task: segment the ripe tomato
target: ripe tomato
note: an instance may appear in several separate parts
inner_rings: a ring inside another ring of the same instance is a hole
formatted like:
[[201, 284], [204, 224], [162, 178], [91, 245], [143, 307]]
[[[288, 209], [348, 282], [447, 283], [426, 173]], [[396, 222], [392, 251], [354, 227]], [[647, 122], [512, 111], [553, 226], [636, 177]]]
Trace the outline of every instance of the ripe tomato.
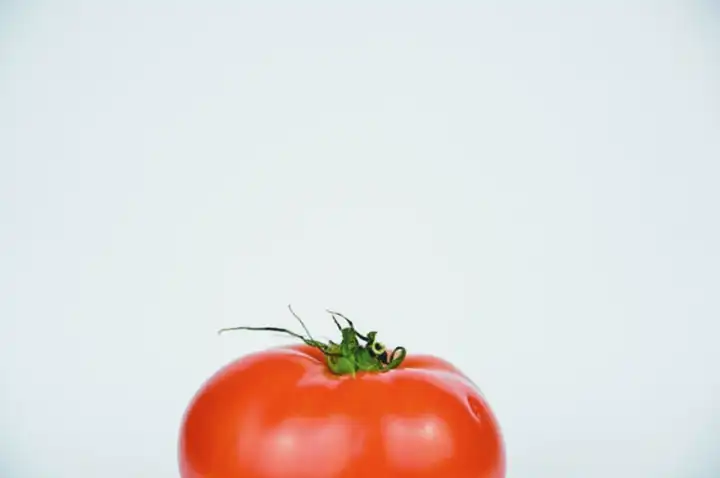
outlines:
[[469, 379], [449, 363], [436, 357], [407, 355], [398, 367], [384, 372], [362, 371], [352, 375], [332, 373], [322, 350], [309, 344], [272, 349], [247, 356], [225, 366], [202, 386], [187, 408], [180, 431], [179, 464], [182, 478], [501, 478], [505, 476], [504, 446], [496, 419], [479, 391]]

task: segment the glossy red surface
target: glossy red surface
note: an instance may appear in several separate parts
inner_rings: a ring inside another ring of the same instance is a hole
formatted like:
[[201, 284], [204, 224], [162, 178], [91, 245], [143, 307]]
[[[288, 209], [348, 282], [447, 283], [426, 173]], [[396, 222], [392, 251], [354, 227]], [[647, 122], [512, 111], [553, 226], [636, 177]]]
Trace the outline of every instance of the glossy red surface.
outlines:
[[434, 357], [409, 355], [398, 369], [383, 374], [363, 373], [355, 377], [331, 375], [318, 351], [304, 345], [271, 350], [244, 357], [226, 366], [205, 383], [189, 405], [181, 427], [179, 447], [179, 464], [182, 478], [351, 478], [355, 477], [404, 478], [503, 478], [505, 474], [504, 446], [496, 419], [476, 387], [449, 363]]

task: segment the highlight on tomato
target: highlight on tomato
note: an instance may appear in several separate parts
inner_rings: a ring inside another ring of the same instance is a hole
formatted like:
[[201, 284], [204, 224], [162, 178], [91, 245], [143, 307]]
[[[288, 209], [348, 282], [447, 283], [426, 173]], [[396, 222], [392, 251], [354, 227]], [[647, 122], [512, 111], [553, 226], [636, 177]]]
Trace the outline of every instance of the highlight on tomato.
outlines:
[[497, 420], [478, 388], [467, 376], [447, 361], [434, 356], [408, 354], [404, 347], [386, 348], [378, 339], [376, 330], [362, 334], [348, 318], [338, 312], [328, 311], [341, 335], [340, 343], [316, 341], [298, 315], [289, 307], [305, 334], [278, 327], [233, 327], [219, 331], [242, 330], [281, 332], [299, 340], [297, 345], [274, 348], [242, 357], [224, 366], [203, 385], [189, 403], [181, 424], [178, 451], [180, 475], [184, 478], [504, 478], [506, 468], [504, 444]]

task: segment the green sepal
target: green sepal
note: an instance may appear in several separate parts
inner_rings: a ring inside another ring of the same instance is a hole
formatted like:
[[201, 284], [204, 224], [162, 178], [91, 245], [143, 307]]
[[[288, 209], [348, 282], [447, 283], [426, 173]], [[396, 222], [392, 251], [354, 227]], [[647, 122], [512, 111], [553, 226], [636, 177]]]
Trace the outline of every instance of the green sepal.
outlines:
[[[330, 341], [326, 343], [313, 339], [301, 318], [288, 306], [291, 312], [300, 323], [307, 334], [307, 337], [284, 328], [272, 327], [235, 327], [219, 330], [220, 333], [231, 330], [258, 330], [280, 332], [290, 335], [302, 341], [309, 346], [319, 350], [325, 356], [328, 367], [334, 375], [350, 375], [355, 377], [357, 372], [387, 372], [400, 366], [406, 356], [406, 348], [398, 347], [388, 356], [381, 344], [376, 342], [377, 331], [372, 331], [365, 335], [357, 332], [351, 320], [336, 312], [328, 311], [342, 335], [342, 340], [340, 344]], [[342, 327], [338, 321], [336, 316], [347, 322], [348, 327]]]

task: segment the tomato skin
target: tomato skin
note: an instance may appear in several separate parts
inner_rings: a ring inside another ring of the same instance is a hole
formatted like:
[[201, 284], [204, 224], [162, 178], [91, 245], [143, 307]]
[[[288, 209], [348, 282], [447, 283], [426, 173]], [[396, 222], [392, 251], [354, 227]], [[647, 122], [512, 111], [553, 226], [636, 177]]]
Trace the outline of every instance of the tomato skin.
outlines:
[[360, 373], [356, 377], [331, 375], [319, 351], [307, 346], [294, 346], [269, 350], [244, 357], [225, 366], [205, 383], [188, 406], [181, 426], [179, 444], [179, 464], [181, 478], [356, 478], [505, 478], [505, 451], [498, 423], [479, 391], [464, 375], [450, 364], [436, 357], [408, 355], [400, 367], [386, 373]]

